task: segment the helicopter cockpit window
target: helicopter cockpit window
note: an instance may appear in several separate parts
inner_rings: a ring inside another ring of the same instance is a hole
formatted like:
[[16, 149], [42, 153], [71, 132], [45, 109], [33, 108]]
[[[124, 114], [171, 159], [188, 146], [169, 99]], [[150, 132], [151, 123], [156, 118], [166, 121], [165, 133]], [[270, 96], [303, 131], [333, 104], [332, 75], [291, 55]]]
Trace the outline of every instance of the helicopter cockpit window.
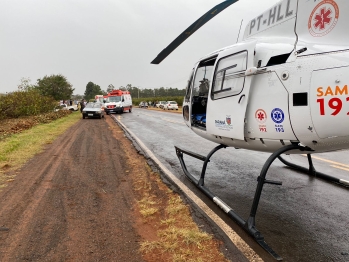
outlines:
[[209, 78], [211, 78], [214, 63], [215, 59], [212, 59], [212, 60], [204, 62], [204, 64], [202, 61], [196, 71], [194, 84], [193, 97], [195, 96], [206, 97], [208, 96], [208, 91], [210, 86], [210, 82]]
[[243, 89], [245, 77], [244, 73], [247, 68], [247, 51], [240, 53], [223, 58], [219, 60], [214, 78], [214, 81], [212, 93], [212, 99], [218, 99], [239, 94]]

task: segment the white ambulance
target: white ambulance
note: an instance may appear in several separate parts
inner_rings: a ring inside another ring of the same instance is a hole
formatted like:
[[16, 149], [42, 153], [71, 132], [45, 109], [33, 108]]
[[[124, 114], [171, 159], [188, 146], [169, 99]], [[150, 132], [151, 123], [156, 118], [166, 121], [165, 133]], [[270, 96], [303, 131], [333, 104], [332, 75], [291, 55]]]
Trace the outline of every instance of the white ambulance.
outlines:
[[113, 92], [108, 93], [105, 103], [104, 112], [105, 110], [106, 114], [113, 113], [122, 113], [127, 111], [131, 112], [132, 110], [132, 99], [129, 91], [115, 90], [111, 91]]

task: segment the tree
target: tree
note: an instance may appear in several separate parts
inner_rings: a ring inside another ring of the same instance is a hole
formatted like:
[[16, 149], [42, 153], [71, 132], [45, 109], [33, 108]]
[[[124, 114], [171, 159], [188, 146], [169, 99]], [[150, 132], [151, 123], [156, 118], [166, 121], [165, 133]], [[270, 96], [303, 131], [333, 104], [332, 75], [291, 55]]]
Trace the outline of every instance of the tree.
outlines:
[[95, 95], [99, 95], [103, 94], [103, 93], [99, 85], [97, 85], [92, 82], [88, 82], [87, 86], [86, 84], [86, 89], [84, 95], [85, 99], [88, 101], [95, 98]]
[[22, 82], [18, 85], [18, 91], [28, 91], [33, 90], [35, 86], [32, 83], [31, 85], [31, 80], [28, 76], [28, 78], [22, 77], [20, 81]]
[[109, 84], [107, 90], [106, 89], [107, 93], [109, 93], [116, 88], [111, 84]]
[[70, 99], [73, 93], [74, 89], [73, 89], [71, 84], [68, 82], [66, 77], [60, 74], [58, 75], [44, 76], [42, 79], [38, 79], [36, 84], [34, 88], [35, 89], [42, 95], [45, 96], [50, 96], [54, 98], [56, 100], [66, 100]]
[[127, 84], [126, 87], [121, 86], [119, 89], [129, 91], [132, 97], [137, 98], [142, 98], [163, 97], [184, 96], [186, 91], [185, 89], [181, 89], [169, 87], [169, 88], [165, 87], [155, 88], [141, 88], [134, 86], [131, 85], [133, 84]]
[[139, 91], [138, 93], [139, 89], [136, 87], [132, 87], [132, 84], [127, 84], [125, 88], [128, 92], [129, 91], [132, 97], [138, 97]]

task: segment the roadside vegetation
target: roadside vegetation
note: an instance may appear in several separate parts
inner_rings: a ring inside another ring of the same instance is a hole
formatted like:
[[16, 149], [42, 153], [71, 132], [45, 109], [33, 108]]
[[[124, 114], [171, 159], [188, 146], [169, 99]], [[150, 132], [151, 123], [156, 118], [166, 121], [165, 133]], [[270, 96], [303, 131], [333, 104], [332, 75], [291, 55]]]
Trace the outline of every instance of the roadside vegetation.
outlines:
[[6, 181], [13, 179], [13, 172], [10, 178], [5, 175], [5, 171], [15, 171], [19, 168], [31, 157], [42, 150], [44, 145], [50, 143], [59, 135], [76, 122], [81, 116], [77, 113], [73, 114], [68, 110], [53, 111], [58, 104], [58, 101], [70, 99], [74, 90], [71, 85], [63, 75], [47, 75], [42, 78], [37, 80], [37, 84], [31, 84], [30, 78], [22, 78], [17, 91], [12, 92], [2, 95], [0, 101], [0, 187], [4, 186]]
[[0, 119], [0, 141], [4, 140], [6, 138], [10, 137], [11, 135], [20, 133], [35, 126], [39, 124], [42, 124], [49, 123], [55, 120], [66, 116], [72, 113], [71, 111], [67, 110], [59, 110], [61, 111], [47, 113], [38, 115], [6, 119]]
[[14, 134], [19, 133], [32, 127], [39, 124], [48, 123], [71, 113], [66, 111], [54, 111], [55, 107], [59, 105], [59, 100], [69, 99], [71, 96], [74, 89], [64, 76], [60, 75], [52, 75], [38, 79], [36, 84], [31, 84], [30, 78], [22, 78], [17, 91], [12, 92], [2, 95], [0, 101], [0, 142]]
[[[4, 183], [13, 179], [14, 172], [11, 172], [12, 176], [4, 175], [10, 171], [15, 171], [18, 169], [35, 154], [41, 152], [46, 144], [50, 144], [61, 134], [74, 124], [81, 118], [81, 114], [77, 112], [73, 113], [67, 110], [68, 111], [60, 111], [54, 114], [59, 118], [52, 122], [53, 118], [49, 119], [43, 116], [44, 123], [38, 124], [27, 130], [23, 130], [19, 133], [10, 135], [6, 138], [0, 140], [0, 187], [4, 186]], [[23, 120], [22, 118], [17, 126], [23, 125], [27, 126], [30, 121], [37, 121], [35, 120]], [[0, 125], [2, 129], [5, 126]], [[49, 124], [44, 122], [49, 121]], [[2, 120], [0, 123], [4, 123]]]
[[47, 96], [43, 96], [36, 90], [30, 90], [26, 91], [19, 91], [13, 92], [1, 97], [0, 102], [0, 120], [5, 119], [15, 118], [29, 116], [37, 115], [45, 113], [52, 112], [56, 104], [57, 104], [53, 97]]
[[34, 116], [46, 113], [52, 112], [59, 101], [71, 99], [74, 90], [71, 85], [63, 75], [52, 75], [50, 76], [45, 76], [41, 79], [38, 79], [36, 84], [31, 84], [30, 78], [22, 78], [17, 91], [11, 92], [2, 96], [0, 100], [0, 119], [6, 119], [23, 117], [28, 116]]

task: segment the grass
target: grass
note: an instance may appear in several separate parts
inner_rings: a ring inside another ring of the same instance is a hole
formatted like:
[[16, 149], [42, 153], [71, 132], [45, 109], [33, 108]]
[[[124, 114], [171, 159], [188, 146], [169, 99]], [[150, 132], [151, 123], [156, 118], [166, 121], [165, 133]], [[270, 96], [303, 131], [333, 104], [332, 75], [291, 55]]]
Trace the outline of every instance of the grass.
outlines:
[[157, 211], [158, 213], [158, 208], [154, 207], [153, 206], [157, 204], [156, 201], [152, 200], [154, 199], [154, 196], [145, 195], [140, 201], [138, 201], [140, 209], [140, 213], [142, 214], [144, 218], [150, 217], [156, 213]]
[[[204, 261], [226, 261], [221, 253], [212, 253], [212, 247], [216, 247], [212, 241], [213, 239], [211, 235], [199, 229], [199, 228], [192, 219], [190, 213], [188, 206], [184, 203], [180, 196], [170, 190], [167, 190], [168, 197], [165, 210], [165, 219], [160, 220], [160, 226], [157, 231], [158, 240], [150, 241], [145, 241], [141, 243], [141, 251], [145, 253], [162, 253], [171, 254], [172, 258], [168, 261], [178, 262], [183, 261], [191, 261], [195, 262]], [[143, 216], [143, 218], [148, 220], [159, 211], [155, 206], [160, 202], [154, 201], [154, 195], [151, 195], [150, 191], [143, 192], [143, 198], [138, 203], [140, 212]], [[156, 209], [156, 212], [148, 212], [152, 209]], [[145, 183], [140, 180], [137, 182], [141, 184]], [[155, 178], [156, 182], [159, 183], [158, 178]]]
[[158, 209], [157, 208], [149, 207], [145, 207], [144, 209], [144, 206], [140, 212], [141, 212], [141, 213], [145, 218], [150, 217], [156, 213], [157, 211], [158, 213]]
[[158, 244], [158, 242], [152, 241], [145, 241], [140, 244], [140, 250], [143, 252], [147, 253], [157, 248], [161, 248], [160, 247]]
[[14, 171], [18, 169], [31, 158], [36, 154], [42, 151], [45, 145], [51, 143], [60, 135], [77, 122], [81, 117], [80, 113], [76, 112], [71, 114], [66, 117], [61, 118], [47, 124], [41, 124], [34, 127], [21, 133], [13, 135], [1, 141], [0, 142], [0, 185], [4, 186], [4, 184], [9, 178], [5, 176], [4, 171]]

